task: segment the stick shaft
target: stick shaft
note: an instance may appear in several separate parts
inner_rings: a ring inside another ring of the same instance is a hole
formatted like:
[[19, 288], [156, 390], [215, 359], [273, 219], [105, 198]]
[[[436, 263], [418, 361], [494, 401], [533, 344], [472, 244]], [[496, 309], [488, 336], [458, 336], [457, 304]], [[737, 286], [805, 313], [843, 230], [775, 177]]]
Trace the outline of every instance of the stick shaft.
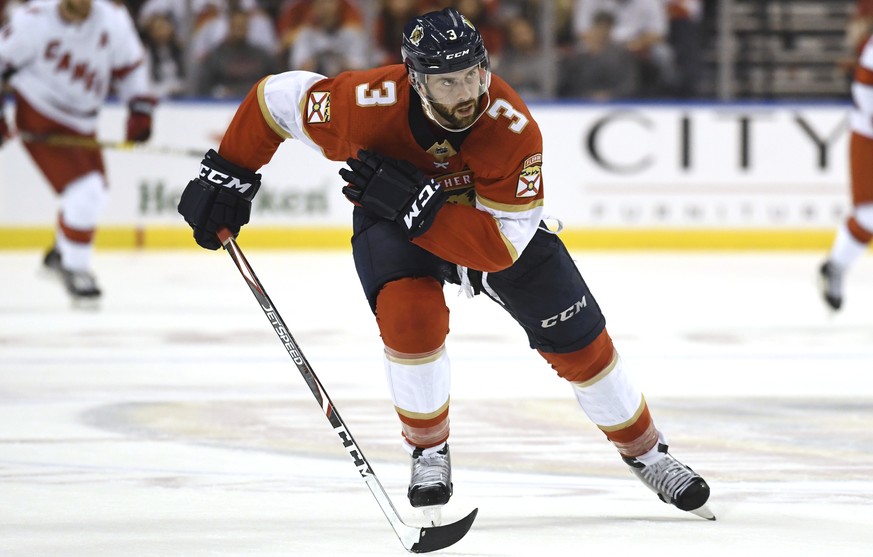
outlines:
[[366, 483], [403, 544], [408, 550], [418, 552], [417, 547], [424, 529], [411, 527], [403, 522], [365, 456], [358, 446], [320, 381], [300, 349], [232, 235], [226, 228], [218, 232], [219, 238], [240, 272], [283, 345], [291, 357], [336, 434], [351, 457], [359, 473]]
[[205, 152], [203, 150], [152, 145], [130, 141], [107, 141], [85, 136], [58, 134], [36, 134], [19, 130], [18, 134], [24, 142], [33, 143], [41, 143], [61, 147], [73, 147], [89, 149], [107, 149], [125, 151], [133, 151], [143, 153], [188, 156], [202, 158]]

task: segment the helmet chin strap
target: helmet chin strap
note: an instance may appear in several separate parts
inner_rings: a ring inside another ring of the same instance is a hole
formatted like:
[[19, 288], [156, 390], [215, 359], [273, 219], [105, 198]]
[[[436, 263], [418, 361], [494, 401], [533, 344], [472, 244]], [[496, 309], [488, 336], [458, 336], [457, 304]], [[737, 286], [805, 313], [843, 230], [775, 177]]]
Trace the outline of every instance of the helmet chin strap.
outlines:
[[[441, 122], [433, 111], [431, 104], [426, 98], [426, 95], [416, 87], [416, 92], [420, 98], [423, 110], [426, 116], [442, 128], [450, 132], [459, 132], [467, 130], [475, 124], [488, 109], [490, 106], [490, 92], [487, 88], [483, 94], [486, 97], [486, 105], [469, 125], [461, 128], [451, 128]], [[477, 100], [477, 109], [481, 102], [481, 94]]]

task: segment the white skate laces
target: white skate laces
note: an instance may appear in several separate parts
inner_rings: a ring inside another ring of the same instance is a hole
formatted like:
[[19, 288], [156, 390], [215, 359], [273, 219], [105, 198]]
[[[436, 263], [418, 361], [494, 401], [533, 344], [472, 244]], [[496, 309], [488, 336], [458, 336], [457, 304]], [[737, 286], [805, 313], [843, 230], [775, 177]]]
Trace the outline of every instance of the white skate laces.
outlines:
[[[697, 474], [689, 467], [683, 464], [668, 453], [668, 447], [662, 440], [656, 445], [656, 449], [639, 458], [627, 457], [622, 457], [634, 474], [664, 502], [675, 506], [681, 510], [690, 512], [709, 520], [715, 520], [714, 514], [705, 506], [710, 494], [709, 486], [704, 479]], [[660, 453], [660, 459], [657, 454], [652, 452]]]
[[451, 464], [448, 444], [444, 444], [442, 448], [425, 450], [420, 448], [415, 448], [412, 455], [411, 478], [407, 495], [413, 507], [426, 507], [446, 504], [452, 495]]

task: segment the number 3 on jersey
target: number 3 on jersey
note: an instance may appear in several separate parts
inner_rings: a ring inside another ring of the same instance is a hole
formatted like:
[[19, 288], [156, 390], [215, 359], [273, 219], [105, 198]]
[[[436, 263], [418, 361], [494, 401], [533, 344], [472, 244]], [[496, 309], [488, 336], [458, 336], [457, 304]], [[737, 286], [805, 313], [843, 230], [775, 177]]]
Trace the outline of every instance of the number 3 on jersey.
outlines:
[[497, 120], [500, 116], [504, 116], [511, 120], [509, 127], [510, 130], [516, 133], [521, 133], [528, 123], [528, 118], [522, 113], [514, 108], [504, 99], [496, 99], [492, 104], [487, 113], [491, 118]]
[[361, 107], [372, 106], [389, 106], [397, 103], [396, 84], [394, 81], [386, 81], [381, 83], [380, 88], [370, 88], [369, 83], [364, 83], [357, 85], [355, 90], [356, 102]]

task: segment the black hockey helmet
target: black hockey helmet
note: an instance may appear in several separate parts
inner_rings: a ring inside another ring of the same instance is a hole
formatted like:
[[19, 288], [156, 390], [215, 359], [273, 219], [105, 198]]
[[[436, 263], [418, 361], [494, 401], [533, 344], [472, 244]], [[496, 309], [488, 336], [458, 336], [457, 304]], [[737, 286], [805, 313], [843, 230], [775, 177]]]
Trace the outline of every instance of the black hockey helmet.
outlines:
[[[440, 11], [430, 12], [412, 19], [404, 26], [401, 48], [402, 57], [408, 71], [410, 82], [420, 97], [426, 114], [443, 127], [452, 131], [459, 131], [469, 128], [491, 104], [488, 92], [491, 76], [488, 54], [481, 35], [472, 23], [454, 8], [446, 8]], [[448, 124], [435, 117], [435, 113], [440, 114], [444, 120], [449, 117], [438, 105], [445, 103], [438, 91], [428, 85], [428, 79], [438, 75], [462, 72], [476, 67], [476, 72], [471, 71], [453, 81], [471, 82], [476, 91], [478, 106], [475, 117], [469, 122]]]
[[446, 8], [440, 11], [428, 13], [410, 20], [404, 27], [401, 48], [402, 58], [410, 70], [426, 74], [436, 74], [452, 72], [472, 67], [483, 62], [487, 62], [487, 52], [481, 35], [472, 23], [454, 8]]

